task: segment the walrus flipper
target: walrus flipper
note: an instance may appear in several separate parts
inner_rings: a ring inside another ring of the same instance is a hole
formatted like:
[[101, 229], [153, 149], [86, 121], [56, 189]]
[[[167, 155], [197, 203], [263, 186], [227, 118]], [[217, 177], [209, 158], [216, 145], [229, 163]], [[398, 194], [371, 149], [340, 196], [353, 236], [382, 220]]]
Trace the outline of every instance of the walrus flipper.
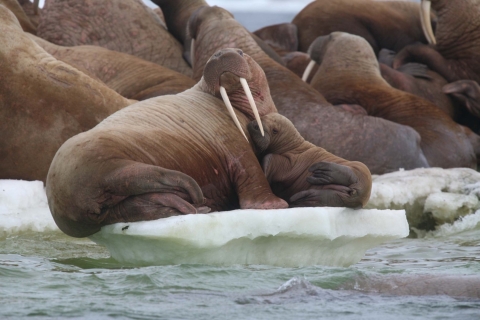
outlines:
[[125, 221], [151, 220], [180, 214], [207, 213], [211, 209], [203, 206], [205, 202], [201, 188], [193, 178], [181, 172], [160, 167], [132, 161], [128, 161], [106, 177], [104, 184], [105, 189], [109, 195], [108, 199], [102, 203], [105, 214], [104, 224], [108, 224]]

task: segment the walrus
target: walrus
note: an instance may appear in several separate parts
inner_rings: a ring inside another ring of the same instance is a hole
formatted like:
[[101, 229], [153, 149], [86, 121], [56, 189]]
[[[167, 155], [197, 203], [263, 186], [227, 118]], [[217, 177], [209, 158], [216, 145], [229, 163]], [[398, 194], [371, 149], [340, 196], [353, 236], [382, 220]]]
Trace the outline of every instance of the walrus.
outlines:
[[315, 206], [323, 206], [361, 208], [368, 202], [371, 193], [372, 183], [371, 172], [362, 162], [345, 160], [330, 153], [324, 149], [306, 141], [298, 132], [291, 121], [277, 113], [270, 113], [260, 118], [264, 129], [264, 137], [260, 132], [257, 120], [252, 121], [247, 127], [257, 152], [262, 159], [262, 167], [275, 195], [287, 201], [290, 207]]
[[329, 35], [317, 38], [309, 49], [310, 55], [320, 66], [310, 84], [321, 93], [331, 102], [335, 104], [358, 104], [365, 108], [369, 115], [381, 118], [412, 127], [421, 135], [421, 146], [430, 166], [443, 168], [462, 167], [476, 168], [480, 147], [480, 137], [467, 128], [456, 123], [445, 113], [428, 101], [408, 93], [392, 88], [381, 76], [377, 59], [372, 49], [366, 40], [358, 36], [340, 32], [335, 32]]
[[32, 41], [28, 34], [23, 31], [18, 21], [11, 11], [0, 4], [0, 119], [5, 119], [0, 126], [0, 179], [40, 180], [45, 182], [50, 164], [59, 147], [69, 138], [81, 132], [91, 129], [109, 115], [133, 103], [120, 95], [99, 81], [95, 80], [67, 64], [57, 60]]
[[102, 226], [115, 223], [157, 219], [173, 215], [235, 209], [272, 209], [289, 207], [287, 203], [273, 194], [251, 145], [245, 128], [252, 119], [277, 111], [270, 96], [267, 82], [264, 72], [253, 59], [238, 49], [224, 49], [215, 53], [206, 64], [203, 77], [194, 87], [179, 94], [158, 97], [139, 102], [117, 112], [92, 129], [69, 139], [60, 147], [53, 160], [47, 176], [46, 191], [49, 206], [55, 222], [64, 233], [76, 237], [86, 237], [100, 230]]

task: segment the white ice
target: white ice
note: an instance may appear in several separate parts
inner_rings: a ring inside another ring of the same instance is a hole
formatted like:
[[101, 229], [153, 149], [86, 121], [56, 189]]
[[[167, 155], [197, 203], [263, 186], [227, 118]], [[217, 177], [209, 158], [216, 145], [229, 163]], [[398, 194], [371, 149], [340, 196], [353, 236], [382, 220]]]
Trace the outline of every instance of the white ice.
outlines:
[[411, 228], [419, 229], [423, 221], [431, 219], [438, 225], [453, 222], [464, 216], [476, 212], [480, 207], [478, 199], [480, 195], [480, 173], [474, 170], [466, 168], [443, 169], [437, 168], [429, 168], [395, 172], [374, 177], [371, 198], [366, 208], [389, 209], [406, 209], [407, 217]]
[[42, 182], [38, 181], [4, 180], [0, 180], [0, 239], [8, 236], [32, 231], [37, 232], [44, 232], [58, 230], [58, 229], [52, 217], [47, 203], [47, 199]]
[[150, 265], [179, 264], [208, 264], [221, 265], [244, 264], [260, 264], [292, 267], [316, 265], [339, 266], [349, 266], [361, 260], [367, 250], [390, 240], [406, 237], [410, 233], [404, 210], [356, 210], [344, 208], [327, 208], [299, 208], [272, 210], [237, 210], [226, 212], [178, 216], [148, 222], [120, 223], [104, 227], [100, 232], [90, 237], [94, 241], [107, 247], [112, 257], [121, 262], [128, 263]]

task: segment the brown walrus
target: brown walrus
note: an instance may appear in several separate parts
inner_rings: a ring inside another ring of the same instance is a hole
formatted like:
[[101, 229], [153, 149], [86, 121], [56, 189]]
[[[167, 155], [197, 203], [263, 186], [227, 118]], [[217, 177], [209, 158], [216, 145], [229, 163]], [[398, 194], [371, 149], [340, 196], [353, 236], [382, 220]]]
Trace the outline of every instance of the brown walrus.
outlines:
[[263, 156], [262, 167], [275, 195], [289, 202], [290, 207], [319, 206], [335, 206], [355, 208], [363, 207], [369, 201], [372, 185], [371, 173], [363, 163], [355, 161], [349, 161], [336, 156], [306, 141], [298, 132], [291, 121], [277, 113], [270, 113], [260, 118], [266, 135], [262, 136], [256, 119], [247, 126], [257, 153]]
[[[256, 103], [260, 116], [277, 111], [270, 96], [265, 74], [255, 61], [239, 49], [224, 49], [214, 54], [205, 67], [204, 76], [194, 87], [179, 94], [152, 98], [132, 105], [114, 114], [92, 129], [70, 139], [58, 150], [48, 173], [46, 188], [49, 206], [55, 221], [61, 230], [72, 236], [85, 237], [99, 231], [102, 226], [114, 223], [156, 219], [173, 215], [202, 212], [240, 208], [271, 209], [288, 207], [287, 203], [273, 194], [251, 146], [237, 127], [243, 131], [247, 124], [255, 118]], [[231, 102], [221, 103], [220, 96], [226, 100], [227, 95], [234, 106], [229, 113], [226, 109]], [[244, 90], [250, 87], [255, 94], [253, 99], [246, 98]]]
[[31, 38], [45, 50], [57, 59], [66, 63], [78, 69], [93, 78], [101, 81], [121, 95], [129, 99], [142, 100], [157, 96], [169, 94], [176, 94], [192, 87], [196, 82], [185, 75], [152, 62], [141, 59], [131, 55], [96, 46], [85, 45], [83, 46], [65, 47], [56, 45], [32, 35]]
[[0, 119], [6, 119], [0, 126], [0, 179], [45, 180], [51, 162], [57, 150], [67, 139], [96, 125], [109, 115], [132, 103], [100, 82], [93, 79], [67, 64], [55, 59], [41, 48], [24, 33], [15, 16], [0, 4]]
[[421, 146], [430, 166], [446, 168], [459, 167], [466, 167], [475, 168], [480, 149], [480, 137], [467, 128], [457, 124], [449, 116], [427, 100], [393, 88], [381, 77], [378, 61], [372, 49], [364, 38], [341, 32], [335, 32], [327, 36], [323, 36], [316, 39], [309, 50], [311, 56], [320, 66], [312, 81], [311, 85], [320, 92], [330, 101], [335, 104], [358, 104], [365, 108], [368, 114], [412, 127], [421, 135]]

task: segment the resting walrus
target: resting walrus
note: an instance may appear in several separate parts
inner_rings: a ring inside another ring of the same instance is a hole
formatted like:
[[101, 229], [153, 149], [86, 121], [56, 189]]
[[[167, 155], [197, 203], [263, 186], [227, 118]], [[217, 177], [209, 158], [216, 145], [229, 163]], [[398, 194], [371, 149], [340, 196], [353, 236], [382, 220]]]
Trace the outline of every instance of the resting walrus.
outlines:
[[[261, 118], [265, 134], [263, 138], [256, 120], [250, 123], [247, 127], [254, 143], [256, 151], [260, 156], [265, 155], [263, 159], [263, 169], [274, 193], [283, 199], [288, 201], [291, 207], [310, 206], [342, 206], [354, 208], [363, 207], [369, 200], [372, 184], [371, 174], [367, 167], [361, 162], [345, 160], [330, 153], [324, 149], [307, 142], [298, 132], [291, 121], [277, 113], [270, 113]], [[310, 176], [309, 170], [314, 175]]]
[[[179, 94], [152, 98], [132, 105], [110, 116], [94, 128], [70, 139], [61, 146], [53, 160], [47, 177], [46, 190], [49, 206], [55, 221], [61, 230], [72, 236], [85, 237], [99, 231], [102, 226], [115, 223], [157, 219], [174, 215], [202, 212], [221, 210], [236, 209], [272, 209], [288, 207], [287, 203], [273, 194], [250, 144], [236, 126], [243, 128], [253, 120], [257, 103], [259, 115], [276, 112], [263, 71], [254, 60], [238, 49], [223, 49], [212, 56], [205, 67], [204, 76], [194, 87]], [[224, 96], [228, 95], [235, 109], [230, 109], [234, 122], [225, 108], [231, 106]], [[248, 99], [244, 91], [250, 86], [254, 98]], [[220, 100], [220, 96], [226, 100], [225, 104]]]

